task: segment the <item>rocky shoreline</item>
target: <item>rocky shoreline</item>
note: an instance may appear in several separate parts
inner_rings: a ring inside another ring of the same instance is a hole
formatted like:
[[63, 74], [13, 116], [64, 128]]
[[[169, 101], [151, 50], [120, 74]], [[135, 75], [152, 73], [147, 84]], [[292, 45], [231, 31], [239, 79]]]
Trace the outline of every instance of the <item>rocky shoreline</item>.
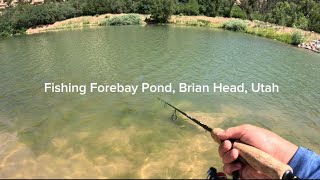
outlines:
[[310, 50], [315, 52], [320, 53], [320, 39], [316, 40], [314, 40], [310, 42], [306, 43], [301, 43], [303, 44], [298, 45], [298, 47]]

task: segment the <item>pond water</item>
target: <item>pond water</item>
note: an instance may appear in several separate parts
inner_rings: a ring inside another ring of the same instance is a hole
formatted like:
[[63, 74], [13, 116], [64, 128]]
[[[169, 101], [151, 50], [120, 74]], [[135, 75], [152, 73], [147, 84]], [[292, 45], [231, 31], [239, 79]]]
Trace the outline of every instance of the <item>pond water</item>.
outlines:
[[[320, 143], [318, 139], [320, 132], [320, 55], [275, 41], [240, 33], [204, 28], [169, 26], [125, 26], [117, 27], [63, 31], [4, 39], [0, 43], [0, 178], [189, 178], [205, 178], [208, 167], [213, 166], [221, 170], [222, 165], [217, 153], [217, 146], [211, 139], [210, 135], [181, 116], [174, 123], [170, 120], [173, 110], [164, 106], [155, 98], [160, 97], [211, 126], [225, 128], [246, 123], [257, 125], [272, 130], [287, 139], [297, 144], [320, 152]], [[174, 84], [174, 89], [179, 82], [203, 84], [222, 83], [226, 84], [255, 83], [278, 84], [279, 93], [178, 93], [174, 94], [164, 93], [138, 92], [134, 95], [127, 93], [88, 93], [84, 96], [77, 93], [44, 93], [45, 82], [62, 83], [87, 84], [94, 82], [101, 84], [139, 84], [146, 82], [153, 84]]]

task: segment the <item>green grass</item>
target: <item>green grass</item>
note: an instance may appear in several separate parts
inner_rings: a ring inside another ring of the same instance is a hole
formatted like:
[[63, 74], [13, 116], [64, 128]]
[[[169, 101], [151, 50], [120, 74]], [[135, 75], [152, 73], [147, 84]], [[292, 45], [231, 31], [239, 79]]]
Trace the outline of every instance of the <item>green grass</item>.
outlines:
[[256, 35], [261, 37], [265, 37], [271, 39], [273, 39], [290, 44], [291, 44], [291, 34], [287, 33], [278, 33], [275, 29], [271, 28], [248, 28], [248, 31], [247, 29], [246, 33]]
[[179, 20], [177, 20], [176, 24], [183, 24], [189, 26], [203, 27], [207, 27], [211, 26], [211, 25], [210, 21], [205, 20], [201, 19], [197, 19], [199, 20], [186, 21], [185, 23]]
[[247, 29], [246, 33], [255, 35], [268, 38], [270, 39], [274, 39], [279, 41], [284, 42], [288, 44], [297, 45], [303, 43], [305, 39], [304, 35], [299, 31], [296, 31], [292, 33], [277, 32], [276, 29], [275, 29], [271, 27], [267, 28], [256, 27], [254, 28], [248, 28], [248, 31]]
[[292, 33], [281, 32], [277, 31], [277, 28], [272, 26], [273, 25], [267, 25], [263, 22], [256, 22], [254, 23], [258, 24], [253, 27], [248, 26], [246, 22], [243, 20], [230, 20], [232, 21], [225, 22], [222, 27], [222, 28], [233, 31], [245, 32], [246, 33], [263, 37], [276, 40], [287, 43], [288, 44], [297, 45], [303, 43], [305, 39], [304, 35], [299, 31], [296, 31]]

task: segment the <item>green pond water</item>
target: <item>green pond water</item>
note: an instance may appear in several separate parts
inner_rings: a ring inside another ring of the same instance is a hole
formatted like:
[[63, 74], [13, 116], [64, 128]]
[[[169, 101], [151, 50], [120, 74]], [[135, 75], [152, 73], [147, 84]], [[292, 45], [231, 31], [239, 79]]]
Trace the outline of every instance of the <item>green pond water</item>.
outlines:
[[[209, 167], [214, 166], [221, 170], [222, 165], [217, 153], [217, 147], [209, 135], [179, 115], [176, 123], [170, 120], [173, 110], [157, 101], [155, 97], [161, 97], [213, 127], [227, 128], [232, 126], [249, 123], [270, 129], [298, 145], [305, 146], [320, 153], [320, 55], [275, 41], [240, 33], [212, 29], [168, 26], [126, 26], [64, 31], [4, 39], [0, 43], [0, 178], [201, 178], [205, 178]], [[214, 82], [227, 84], [276, 83], [279, 87], [280, 93], [178, 93], [174, 94], [162, 93], [138, 93], [134, 95], [127, 93], [89, 93], [83, 96], [78, 93], [44, 93], [45, 82], [83, 84], [94, 82], [101, 84], [121, 83], [126, 84], [138, 84], [145, 82], [156, 84], [178, 83], [183, 82], [187, 83], [210, 84]]]

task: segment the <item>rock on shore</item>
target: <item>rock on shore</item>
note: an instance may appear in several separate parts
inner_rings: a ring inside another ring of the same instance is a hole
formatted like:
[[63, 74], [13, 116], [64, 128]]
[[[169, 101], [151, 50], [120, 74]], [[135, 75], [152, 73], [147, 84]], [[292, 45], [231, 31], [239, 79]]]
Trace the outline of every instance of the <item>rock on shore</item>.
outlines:
[[316, 40], [314, 40], [310, 42], [306, 43], [303, 43], [298, 46], [302, 48], [308, 49], [315, 52], [320, 53], [320, 39]]

